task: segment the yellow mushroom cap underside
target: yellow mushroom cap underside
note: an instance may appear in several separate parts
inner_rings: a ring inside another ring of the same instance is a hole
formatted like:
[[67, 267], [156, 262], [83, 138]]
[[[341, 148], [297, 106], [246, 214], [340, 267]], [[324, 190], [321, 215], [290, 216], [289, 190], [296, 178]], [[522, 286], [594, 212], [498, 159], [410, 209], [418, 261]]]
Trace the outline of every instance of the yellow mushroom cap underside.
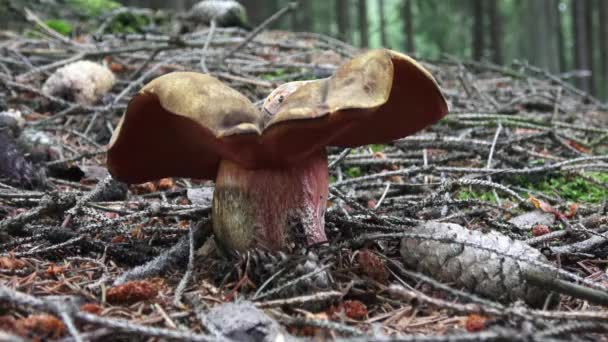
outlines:
[[408, 56], [386, 49], [370, 50], [344, 63], [330, 78], [283, 85], [270, 94], [261, 112], [245, 96], [209, 75], [191, 72], [176, 72], [161, 76], [148, 83], [131, 101], [112, 137], [108, 152], [108, 169], [118, 179], [132, 183], [142, 182], [169, 176], [214, 179], [220, 159], [229, 159], [247, 168], [261, 168], [278, 167], [296, 162], [327, 145], [351, 147], [374, 143], [384, 143], [409, 135], [437, 121], [447, 113], [447, 105], [435, 81], [428, 71]]

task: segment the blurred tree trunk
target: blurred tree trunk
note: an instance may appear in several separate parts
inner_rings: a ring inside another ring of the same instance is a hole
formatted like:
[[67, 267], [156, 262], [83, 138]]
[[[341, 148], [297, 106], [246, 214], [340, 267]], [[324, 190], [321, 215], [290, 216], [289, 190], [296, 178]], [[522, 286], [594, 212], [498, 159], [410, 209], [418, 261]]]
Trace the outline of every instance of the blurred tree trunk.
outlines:
[[563, 26], [562, 21], [562, 15], [560, 9], [559, 10], [561, 0], [553, 0], [552, 8], [553, 14], [555, 18], [555, 24], [554, 29], [556, 33], [557, 37], [558, 64], [558, 69], [560, 72], [564, 72], [569, 69], [566, 58], [565, 39]]
[[317, 1], [310, 1], [313, 5], [313, 19], [314, 17], [313, 27], [316, 29], [313, 31], [317, 32], [331, 35], [333, 31], [333, 22], [335, 21], [335, 17], [333, 15], [334, 10], [333, 9], [334, 4], [326, 1], [321, 2]]
[[[590, 70], [589, 59], [590, 61], [590, 52], [588, 44], [588, 38], [586, 19], [586, 14], [587, 0], [574, 0], [572, 3], [572, 14], [574, 46], [574, 67], [579, 70]], [[587, 76], [583, 78], [578, 78], [576, 84], [584, 91], [589, 92], [591, 88], [590, 80]]]
[[473, 0], [472, 5], [473, 20], [472, 33], [473, 40], [472, 49], [472, 58], [477, 61], [483, 60], [484, 52], [485, 48], [484, 39], [484, 14], [483, 7], [484, 0]]
[[121, 0], [120, 3], [126, 6], [140, 7], [144, 7], [157, 9], [162, 8], [167, 8], [172, 9], [178, 11], [184, 11], [188, 9], [198, 1], [194, 0], [174, 0], [169, 2], [164, 0]]
[[492, 0], [487, 2], [488, 7], [488, 11], [490, 23], [490, 37], [491, 59], [493, 63], [498, 64], [503, 64], [502, 41], [502, 16], [500, 12], [500, 3], [496, 0]]
[[599, 43], [601, 68], [602, 76], [601, 75], [602, 83], [602, 96], [604, 100], [608, 100], [608, 1], [600, 0], [599, 3]]
[[587, 35], [586, 37], [588, 50], [587, 59], [588, 57], [587, 63], [590, 72], [589, 81], [589, 91], [592, 95], [596, 95], [596, 86], [595, 82], [597, 69], [595, 65], [595, 44], [594, 35], [595, 37], [594, 20], [595, 2], [591, 0], [583, 0], [585, 7], [585, 24], [586, 28], [585, 30]]
[[380, 25], [379, 30], [380, 30], [381, 46], [384, 47], [388, 47], [388, 42], [386, 32], [386, 22], [385, 11], [384, 0], [378, 0], [379, 16]]
[[559, 69], [558, 37], [555, 28], [558, 19], [554, 16], [553, 5], [556, 3], [552, 0], [536, 0], [528, 2], [527, 21], [527, 30], [530, 34], [529, 45], [528, 49], [531, 53], [531, 62], [536, 65], [556, 73]]
[[403, 5], [403, 11], [402, 15], [404, 32], [403, 33], [405, 41], [405, 51], [414, 54], [415, 52], [415, 46], [412, 9], [412, 0], [404, 0]]
[[299, 3], [299, 8], [295, 12], [300, 13], [300, 26], [299, 30], [309, 32], [313, 32], [313, 12], [312, 1], [305, 1]]
[[336, 0], [336, 7], [335, 7], [338, 29], [338, 35], [339, 39], [345, 42], [350, 42], [350, 14], [349, 7], [347, 3], [348, 0]]
[[[257, 25], [265, 19], [265, 12], [264, 7], [259, 4], [260, 0], [240, 0], [241, 4], [246, 8], [249, 24], [253, 26]], [[266, 2], [268, 1], [263, 1]]]
[[[250, 25], [255, 26], [259, 24], [272, 15], [278, 11], [280, 7], [279, 0], [238, 0], [246, 9]], [[280, 20], [271, 25], [271, 28], [275, 29], [280, 27], [284, 25], [285, 16]], [[291, 21], [290, 16], [286, 19]]]
[[[280, 0], [265, 0], [269, 4], [266, 6], [267, 10], [263, 19], [262, 17], [262, 20], [264, 20], [276, 13], [281, 7]], [[270, 27], [272, 29], [279, 29], [285, 27], [285, 22], [286, 18], [284, 15], [282, 18], [274, 22]], [[258, 0], [254, 1], [259, 5], [260, 1]]]
[[369, 32], [368, 28], [367, 7], [367, 0], [358, 0], [357, 6], [358, 20], [358, 25], [360, 40], [360, 46], [366, 48], [369, 46]]

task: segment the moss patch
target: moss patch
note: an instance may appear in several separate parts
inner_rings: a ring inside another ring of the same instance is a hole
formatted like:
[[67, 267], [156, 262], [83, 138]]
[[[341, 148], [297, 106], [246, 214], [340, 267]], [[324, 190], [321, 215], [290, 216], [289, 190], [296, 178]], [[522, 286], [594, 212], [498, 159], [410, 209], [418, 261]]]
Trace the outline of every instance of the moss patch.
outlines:
[[80, 10], [82, 14], [92, 17], [101, 15], [103, 12], [110, 11], [117, 8], [122, 7], [118, 2], [110, 0], [69, 0], [69, 4], [76, 8]]
[[462, 188], [456, 195], [456, 199], [461, 200], [479, 200], [493, 203], [497, 203], [495, 197], [492, 191], [477, 191], [470, 188]]
[[49, 19], [51, 20], [46, 20], [45, 23], [49, 27], [59, 33], [66, 36], [70, 35], [73, 29], [71, 24], [68, 22], [64, 20], [58, 19]]
[[576, 202], [599, 203], [608, 198], [608, 172], [587, 172], [584, 177], [574, 175], [570, 176], [558, 175], [544, 177], [537, 180], [531, 180], [527, 178], [520, 177], [517, 181], [518, 184], [526, 188], [544, 193], [551, 196], [558, 196], [568, 201]]
[[121, 13], [114, 18], [110, 24], [109, 27], [110, 32], [115, 33], [140, 33], [144, 31], [141, 29], [150, 24], [150, 19], [146, 16], [142, 15], [138, 15], [131, 13]]

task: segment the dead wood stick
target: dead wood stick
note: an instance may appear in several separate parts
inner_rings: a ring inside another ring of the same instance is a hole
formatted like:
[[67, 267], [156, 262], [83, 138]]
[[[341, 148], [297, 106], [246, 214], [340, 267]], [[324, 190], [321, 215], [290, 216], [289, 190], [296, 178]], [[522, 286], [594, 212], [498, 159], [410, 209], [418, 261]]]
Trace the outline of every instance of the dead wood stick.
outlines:
[[297, 8], [297, 2], [291, 2], [280, 10], [267, 19], [259, 25], [246, 37], [244, 41], [232, 49], [221, 58], [224, 60], [232, 56], [240, 50], [256, 37], [260, 32], [287, 13]]

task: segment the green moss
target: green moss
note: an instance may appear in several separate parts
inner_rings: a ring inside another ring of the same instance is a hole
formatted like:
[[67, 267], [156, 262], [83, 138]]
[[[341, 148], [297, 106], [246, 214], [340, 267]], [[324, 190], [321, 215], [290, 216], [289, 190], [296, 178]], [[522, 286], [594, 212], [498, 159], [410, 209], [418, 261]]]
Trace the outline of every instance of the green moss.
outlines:
[[358, 167], [352, 167], [347, 170], [346, 169], [346, 174], [350, 177], [360, 177], [362, 174], [362, 172], [360, 168]]
[[70, 35], [73, 29], [72, 30], [72, 25], [68, 22], [64, 20], [58, 19], [50, 19], [45, 21], [45, 24], [51, 28], [52, 29], [61, 34], [66, 36]]
[[476, 191], [469, 188], [467, 189], [462, 189], [457, 193], [456, 198], [459, 200], [479, 200], [489, 202], [496, 203], [495, 197], [492, 191]]
[[86, 16], [98, 16], [105, 12], [121, 7], [121, 6], [118, 2], [110, 0], [69, 0], [69, 4], [81, 11], [82, 14]]
[[373, 152], [379, 152], [383, 151], [386, 146], [381, 144], [371, 144], [370, 147]]
[[115, 17], [112, 21], [109, 26], [109, 31], [113, 33], [138, 33], [142, 32], [142, 28], [150, 24], [150, 20], [147, 16], [141, 15], [136, 15], [132, 13], [121, 13]]
[[537, 160], [532, 160], [528, 162], [529, 166], [533, 166], [531, 167], [537, 166], [541, 166], [545, 164], [545, 160], [543, 159], [535, 159]]
[[274, 80], [279, 77], [283, 76], [287, 73], [287, 69], [283, 68], [277, 68], [271, 72], [260, 75], [260, 78], [271, 81]]
[[588, 180], [580, 176], [567, 176], [559, 175], [549, 176], [538, 179], [528, 179], [521, 176], [515, 179], [516, 183], [526, 188], [544, 193], [553, 196], [558, 196], [568, 201], [576, 202], [599, 203], [608, 198], [608, 190], [605, 185], [608, 184], [608, 172], [589, 172], [584, 175], [593, 180]]

